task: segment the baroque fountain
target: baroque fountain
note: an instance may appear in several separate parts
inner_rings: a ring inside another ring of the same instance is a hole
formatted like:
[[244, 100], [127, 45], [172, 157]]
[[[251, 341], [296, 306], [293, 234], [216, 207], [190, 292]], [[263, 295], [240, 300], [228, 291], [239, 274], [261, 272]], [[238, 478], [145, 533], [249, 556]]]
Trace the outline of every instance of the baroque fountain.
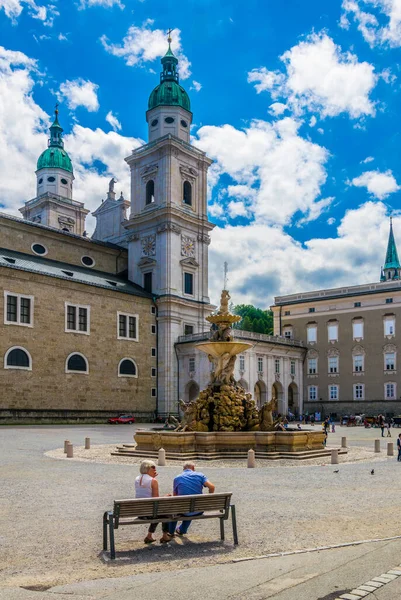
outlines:
[[178, 459], [194, 459], [241, 458], [246, 456], [249, 449], [254, 449], [258, 458], [306, 458], [324, 451], [324, 435], [322, 431], [286, 431], [281, 423], [281, 419], [274, 419], [273, 415], [276, 408], [275, 399], [265, 404], [258, 410], [252, 396], [248, 393], [235, 381], [234, 371], [237, 355], [248, 350], [253, 344], [234, 340], [232, 325], [240, 320], [239, 316], [230, 314], [228, 306], [230, 297], [227, 290], [222, 290], [221, 303], [217, 313], [206, 318], [211, 325], [210, 340], [196, 344], [197, 348], [208, 355], [211, 366], [210, 382], [206, 389], [201, 391], [197, 399], [187, 404], [181, 401], [179, 405], [184, 415], [181, 423], [177, 421], [175, 431], [160, 430], [156, 431], [138, 430], [134, 437], [136, 444], [134, 448], [127, 445], [119, 448], [118, 453], [131, 454], [146, 457], [155, 457], [160, 447], [165, 449], [167, 458]]

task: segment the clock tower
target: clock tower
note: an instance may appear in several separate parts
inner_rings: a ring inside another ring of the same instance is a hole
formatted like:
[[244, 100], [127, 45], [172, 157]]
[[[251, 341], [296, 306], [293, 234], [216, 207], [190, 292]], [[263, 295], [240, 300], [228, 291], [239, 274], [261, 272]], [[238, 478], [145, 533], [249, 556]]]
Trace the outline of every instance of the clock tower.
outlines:
[[215, 227], [207, 218], [207, 171], [212, 162], [205, 153], [190, 144], [190, 128], [192, 117], [189, 95], [179, 83], [178, 62], [171, 49], [171, 38], [166, 55], [161, 59], [162, 71], [159, 84], [150, 95], [146, 116], [148, 125], [149, 143], [137, 149], [126, 159], [131, 171], [131, 211], [129, 220], [124, 223], [128, 236], [129, 260], [129, 279], [157, 295], [157, 341], [156, 346], [158, 368], [157, 377], [157, 404], [159, 413], [178, 412], [178, 359], [175, 345], [180, 336], [202, 332], [205, 328], [205, 317], [212, 311], [208, 295], [208, 246], [210, 242], [209, 232]]

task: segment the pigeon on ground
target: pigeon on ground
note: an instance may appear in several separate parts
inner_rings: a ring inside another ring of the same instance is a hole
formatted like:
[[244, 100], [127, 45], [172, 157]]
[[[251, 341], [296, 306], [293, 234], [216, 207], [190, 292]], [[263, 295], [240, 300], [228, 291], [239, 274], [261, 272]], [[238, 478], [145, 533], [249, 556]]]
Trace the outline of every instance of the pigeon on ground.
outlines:
[[371, 471], [371, 475], [374, 475], [374, 471], [375, 472], [373, 468]]
[[339, 473], [339, 470], [335, 470], [334, 473]]

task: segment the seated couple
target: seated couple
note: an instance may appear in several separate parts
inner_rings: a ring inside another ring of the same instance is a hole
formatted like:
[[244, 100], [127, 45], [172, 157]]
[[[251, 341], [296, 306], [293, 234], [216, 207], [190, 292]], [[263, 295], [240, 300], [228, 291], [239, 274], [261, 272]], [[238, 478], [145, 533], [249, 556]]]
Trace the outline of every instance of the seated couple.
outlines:
[[[195, 464], [192, 462], [186, 462], [183, 466], [183, 472], [174, 478], [173, 487], [173, 496], [200, 494], [203, 492], [203, 487], [207, 487], [210, 493], [215, 492], [215, 486], [209, 481], [205, 475], [195, 470]], [[135, 484], [136, 498], [144, 498], [159, 497], [159, 487], [156, 478], [158, 474], [156, 470], [156, 464], [150, 460], [143, 460], [140, 465], [140, 474], [135, 480]], [[191, 520], [186, 520], [181, 523], [180, 528], [176, 528], [177, 521], [169, 523], [162, 523], [163, 536], [159, 539], [161, 543], [167, 543], [173, 538], [175, 534], [182, 535], [186, 534], [191, 523]], [[151, 523], [148, 530], [148, 533], [144, 540], [144, 544], [150, 544], [156, 541], [152, 536], [157, 527], [157, 523]], [[188, 516], [200, 513], [188, 513]]]

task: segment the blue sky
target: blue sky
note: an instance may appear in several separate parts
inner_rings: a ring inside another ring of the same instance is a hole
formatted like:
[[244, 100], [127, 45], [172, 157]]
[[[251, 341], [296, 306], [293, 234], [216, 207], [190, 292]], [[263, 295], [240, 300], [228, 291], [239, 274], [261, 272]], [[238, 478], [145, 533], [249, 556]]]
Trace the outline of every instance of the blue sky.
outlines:
[[[210, 171], [209, 216], [216, 225], [210, 248], [210, 284], [212, 300], [217, 301], [224, 261], [229, 262], [229, 285], [234, 302], [251, 302], [264, 308], [272, 302], [273, 296], [313, 289], [377, 281], [387, 242], [389, 214], [393, 214], [396, 240], [401, 240], [400, 191], [400, 92], [401, 0], [268, 1], [210, 0], [76, 0], [0, 0], [0, 207], [15, 215], [22, 202], [35, 196], [35, 163], [46, 144], [47, 132], [55, 102], [60, 101], [60, 118], [75, 171], [74, 197], [94, 211], [106, 193], [108, 180], [113, 176], [118, 180], [117, 188], [129, 196], [129, 170], [122, 159], [147, 138], [145, 114], [148, 96], [159, 79], [160, 57], [166, 50], [166, 29], [173, 28], [173, 49], [180, 58], [181, 82], [190, 94], [194, 117], [193, 142], [216, 160]], [[88, 218], [88, 230], [93, 229], [93, 219]]]

